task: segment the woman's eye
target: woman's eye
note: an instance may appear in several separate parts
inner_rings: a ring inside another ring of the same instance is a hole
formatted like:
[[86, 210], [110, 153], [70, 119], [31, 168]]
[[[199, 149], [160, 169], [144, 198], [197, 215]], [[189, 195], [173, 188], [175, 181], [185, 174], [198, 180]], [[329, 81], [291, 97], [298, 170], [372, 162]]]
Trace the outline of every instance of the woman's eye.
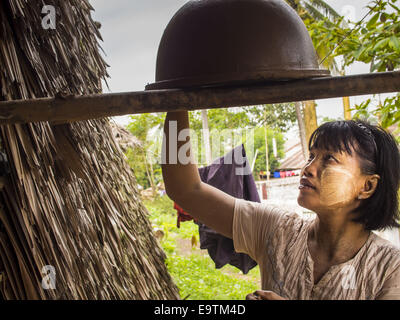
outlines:
[[330, 161], [328, 160], [332, 160], [336, 161], [336, 159], [331, 155], [326, 155], [325, 158], [325, 160]]

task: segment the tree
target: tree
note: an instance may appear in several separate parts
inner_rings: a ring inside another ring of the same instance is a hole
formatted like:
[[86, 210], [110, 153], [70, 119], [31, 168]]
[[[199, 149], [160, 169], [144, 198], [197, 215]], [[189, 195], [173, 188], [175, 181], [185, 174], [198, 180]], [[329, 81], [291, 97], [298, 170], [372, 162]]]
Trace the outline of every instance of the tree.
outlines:
[[[344, 27], [340, 19], [332, 26], [327, 27], [322, 21], [315, 22], [309, 26], [313, 30], [315, 42], [324, 43], [330, 48], [333, 57], [342, 57], [344, 62], [344, 66], [348, 66], [357, 61], [366, 63], [370, 65], [370, 72], [394, 71], [400, 67], [400, 9], [396, 4], [398, 0], [373, 0], [367, 7], [369, 11], [368, 19], [355, 24]], [[382, 100], [378, 98], [374, 106], [371, 98], [355, 107], [356, 112], [355, 117], [375, 117], [382, 126], [386, 128], [394, 124], [398, 124], [400, 119], [400, 94]], [[336, 45], [340, 42], [340, 46]]]
[[303, 20], [307, 20], [307, 19], [316, 21], [323, 20], [327, 17], [329, 21], [333, 21], [341, 17], [330, 5], [325, 2], [327, 1], [319, 0], [304, 0], [306, 1], [298, 0], [285, 0], [292, 8], [296, 10], [296, 11]]
[[160, 164], [153, 160], [156, 158], [150, 153], [160, 149], [159, 140], [151, 138], [150, 134], [157, 130], [161, 131], [165, 113], [153, 113], [149, 114], [140, 114], [131, 116], [132, 121], [126, 128], [137, 138], [141, 141], [141, 147], [139, 147], [135, 150], [129, 149], [126, 154], [129, 164], [134, 170], [137, 181], [145, 188], [151, 187], [153, 191], [154, 196], [157, 192], [157, 186], [158, 182], [162, 181], [162, 177]]
[[[255, 128], [263, 128], [264, 132], [264, 147], [260, 149], [255, 147], [252, 149], [262, 153], [261, 159], [264, 161], [264, 169], [267, 173], [267, 177], [269, 178], [268, 172], [270, 172], [279, 164], [275, 162], [278, 160], [270, 157], [270, 155], [273, 150], [269, 145], [269, 133], [270, 129], [279, 132], [285, 132], [290, 129], [296, 120], [297, 110], [295, 107], [296, 105], [292, 103], [283, 103], [279, 104], [267, 105], [254, 106], [246, 108], [253, 117], [252, 123]], [[260, 157], [257, 157], [257, 153], [255, 155], [251, 154], [247, 156], [251, 159], [252, 156], [256, 156], [258, 161]], [[261, 165], [259, 161], [255, 163], [258, 165], [254, 168], [258, 169]]]
[[[303, 20], [308, 27], [311, 24], [320, 22], [327, 26], [334, 25], [337, 20], [341, 17], [336, 11], [323, 0], [309, 0], [305, 1], [295, 0], [286, 0], [287, 3], [295, 10]], [[317, 127], [317, 123], [316, 104], [314, 100], [303, 102], [303, 117], [300, 117], [300, 112], [297, 112], [298, 116], [299, 131], [302, 136], [300, 138], [302, 142], [303, 153], [307, 159], [308, 150], [303, 148], [305, 147], [304, 141], [308, 141], [312, 133]], [[328, 56], [329, 48], [322, 43], [315, 44], [313, 37], [313, 33], [311, 30], [310, 35], [313, 40], [316, 51], [322, 65], [335, 73], [339, 72], [335, 59]], [[298, 110], [301, 105], [298, 104], [296, 106]], [[305, 127], [303, 130], [303, 122]]]
[[[400, 67], [400, 8], [394, 4], [399, 1], [395, 0], [388, 1], [376, 0], [369, 4], [371, 18], [367, 21], [360, 25], [356, 33], [354, 33], [350, 39], [344, 41], [344, 46], [337, 50], [337, 55], [343, 55], [346, 65], [349, 65], [355, 61], [358, 61], [370, 64], [370, 72], [377, 72], [392, 71]], [[378, 118], [380, 125], [386, 128], [400, 122], [400, 93], [392, 97], [387, 98], [383, 101], [379, 98], [376, 106], [372, 114]], [[367, 107], [370, 107], [371, 99], [365, 103], [356, 107], [357, 112], [356, 116], [361, 115], [360, 111], [365, 111]]]
[[285, 0], [298, 13], [310, 31], [310, 35], [312, 39], [318, 56], [322, 65], [335, 73], [339, 73], [336, 61], [333, 57], [329, 55], [331, 47], [324, 42], [315, 41], [313, 29], [312, 27], [315, 23], [324, 25], [327, 28], [337, 25], [339, 20], [341, 25], [343, 22], [342, 16], [323, 0], [308, 0], [304, 1], [298, 0]]
[[[212, 154], [214, 159], [221, 157], [240, 143], [246, 143], [245, 147], [249, 161], [252, 162], [256, 148], [248, 142], [253, 136], [255, 128], [267, 126], [275, 132], [287, 132], [296, 120], [296, 116], [294, 104], [275, 104], [273, 105], [266, 105], [243, 107], [234, 108], [212, 109], [208, 110], [209, 124]], [[202, 137], [200, 132], [201, 128], [201, 115], [200, 111], [192, 111], [189, 118], [191, 127], [196, 133], [196, 137]], [[196, 148], [201, 155], [203, 152], [202, 143], [197, 143]], [[266, 148], [262, 149], [265, 153]], [[202, 156], [201, 159], [206, 159]]]
[[[269, 167], [269, 171], [273, 172], [280, 167], [280, 160], [284, 158], [284, 145], [285, 141], [282, 133], [277, 130], [272, 129], [268, 129], [268, 149]], [[256, 158], [253, 174], [255, 179], [258, 180], [260, 179], [258, 173], [261, 171], [266, 171], [266, 146], [265, 141], [264, 130], [263, 126], [255, 129], [254, 138], [254, 146], [255, 150], [259, 149], [258, 153], [257, 160]], [[277, 156], [275, 157], [273, 150], [273, 140], [275, 137], [277, 148]]]
[[[208, 111], [212, 158], [215, 159], [224, 155], [239, 144], [244, 143], [249, 161], [253, 161], [256, 149], [250, 140], [253, 139], [254, 129], [267, 125], [272, 131], [278, 133], [285, 132], [296, 122], [296, 116], [294, 104], [276, 104], [274, 105], [266, 105], [245, 107], [210, 109]], [[126, 154], [129, 163], [134, 170], [135, 176], [139, 183], [145, 187], [156, 186], [158, 182], [162, 181], [162, 176], [160, 166], [156, 159], [161, 152], [162, 142], [162, 126], [166, 113], [159, 113], [155, 114], [147, 114], [135, 115], [131, 117], [132, 121], [128, 126], [128, 130], [142, 142], [142, 149], [128, 150]], [[203, 140], [204, 136], [202, 132], [203, 126], [201, 109], [189, 112], [189, 120], [191, 131], [192, 150], [198, 165], [207, 165]], [[271, 139], [269, 150], [273, 151]], [[276, 163], [272, 159], [272, 166]], [[265, 152], [265, 146], [261, 151]], [[263, 117], [266, 112], [267, 118]]]
[[263, 126], [267, 126], [272, 129], [281, 131], [282, 132], [286, 132], [293, 126], [296, 121], [296, 112], [294, 103], [279, 103], [281, 104], [266, 105], [252, 106], [243, 108], [247, 113], [249, 118], [248, 125], [255, 127]]

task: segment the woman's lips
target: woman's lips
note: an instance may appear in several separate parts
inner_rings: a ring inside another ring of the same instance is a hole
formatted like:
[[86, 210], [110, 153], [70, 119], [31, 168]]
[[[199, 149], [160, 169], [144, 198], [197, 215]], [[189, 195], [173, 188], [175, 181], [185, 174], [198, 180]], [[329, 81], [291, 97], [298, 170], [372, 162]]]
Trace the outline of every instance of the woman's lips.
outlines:
[[301, 185], [297, 188], [303, 190], [314, 190], [316, 189], [309, 186]]
[[299, 189], [310, 190], [316, 190], [315, 186], [309, 181], [308, 180], [303, 178], [303, 179], [300, 180], [300, 182]]

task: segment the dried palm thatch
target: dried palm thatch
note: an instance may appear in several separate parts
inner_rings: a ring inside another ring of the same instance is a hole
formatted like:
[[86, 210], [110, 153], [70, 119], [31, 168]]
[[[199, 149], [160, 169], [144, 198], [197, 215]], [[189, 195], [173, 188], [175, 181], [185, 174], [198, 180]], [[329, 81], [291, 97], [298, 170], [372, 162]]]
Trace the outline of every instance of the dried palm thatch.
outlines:
[[[6, 299], [179, 299], [178, 292], [164, 265], [164, 254], [158, 245], [147, 217], [147, 211], [140, 200], [134, 177], [114, 139], [107, 119], [60, 125], [56, 125], [45, 122], [23, 125], [4, 125], [0, 127], [1, 151], [8, 157], [8, 162], [0, 157], [1, 184], [0, 205], [0, 293]], [[0, 70], [1, 100], [24, 99], [57, 95], [101, 93], [101, 79], [107, 77], [106, 65], [99, 53], [98, 39], [100, 35], [96, 24], [89, 15], [92, 9], [87, 0], [49, 0], [45, 3], [56, 8], [56, 29], [43, 29], [41, 22], [44, 17], [41, 13], [44, 2], [40, 0], [5, 0], [0, 2]], [[53, 266], [56, 273], [55, 289], [44, 290], [42, 280], [47, 280], [41, 269], [47, 265]]]
[[112, 121], [110, 121], [110, 125], [112, 130], [112, 133], [118, 144], [121, 148], [122, 152], [125, 152], [130, 148], [134, 149], [142, 147], [142, 142], [136, 137], [126, 129], [116, 123]]

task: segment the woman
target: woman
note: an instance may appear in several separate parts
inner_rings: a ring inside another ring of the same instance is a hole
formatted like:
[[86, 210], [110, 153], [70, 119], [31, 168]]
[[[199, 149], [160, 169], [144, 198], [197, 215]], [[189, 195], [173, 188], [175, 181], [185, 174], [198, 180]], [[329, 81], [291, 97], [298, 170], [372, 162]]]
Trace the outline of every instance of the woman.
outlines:
[[[400, 163], [399, 152], [394, 138], [381, 128], [361, 121], [337, 121], [324, 124], [313, 133], [309, 143], [310, 157], [302, 170], [298, 198], [299, 205], [316, 213], [316, 219], [309, 220], [273, 207], [232, 197], [219, 190], [201, 182], [196, 165], [193, 160], [188, 134], [179, 136], [183, 129], [189, 129], [188, 112], [168, 112], [164, 128], [165, 162], [162, 166], [167, 195], [198, 220], [224, 235], [233, 239], [236, 251], [249, 254], [260, 266], [262, 290], [249, 295], [247, 299], [400, 299], [400, 250], [371, 231], [391, 227], [398, 227], [398, 192], [400, 175]], [[180, 161], [183, 155], [191, 157], [191, 161]], [[175, 128], [175, 134], [170, 135], [170, 128]]]

